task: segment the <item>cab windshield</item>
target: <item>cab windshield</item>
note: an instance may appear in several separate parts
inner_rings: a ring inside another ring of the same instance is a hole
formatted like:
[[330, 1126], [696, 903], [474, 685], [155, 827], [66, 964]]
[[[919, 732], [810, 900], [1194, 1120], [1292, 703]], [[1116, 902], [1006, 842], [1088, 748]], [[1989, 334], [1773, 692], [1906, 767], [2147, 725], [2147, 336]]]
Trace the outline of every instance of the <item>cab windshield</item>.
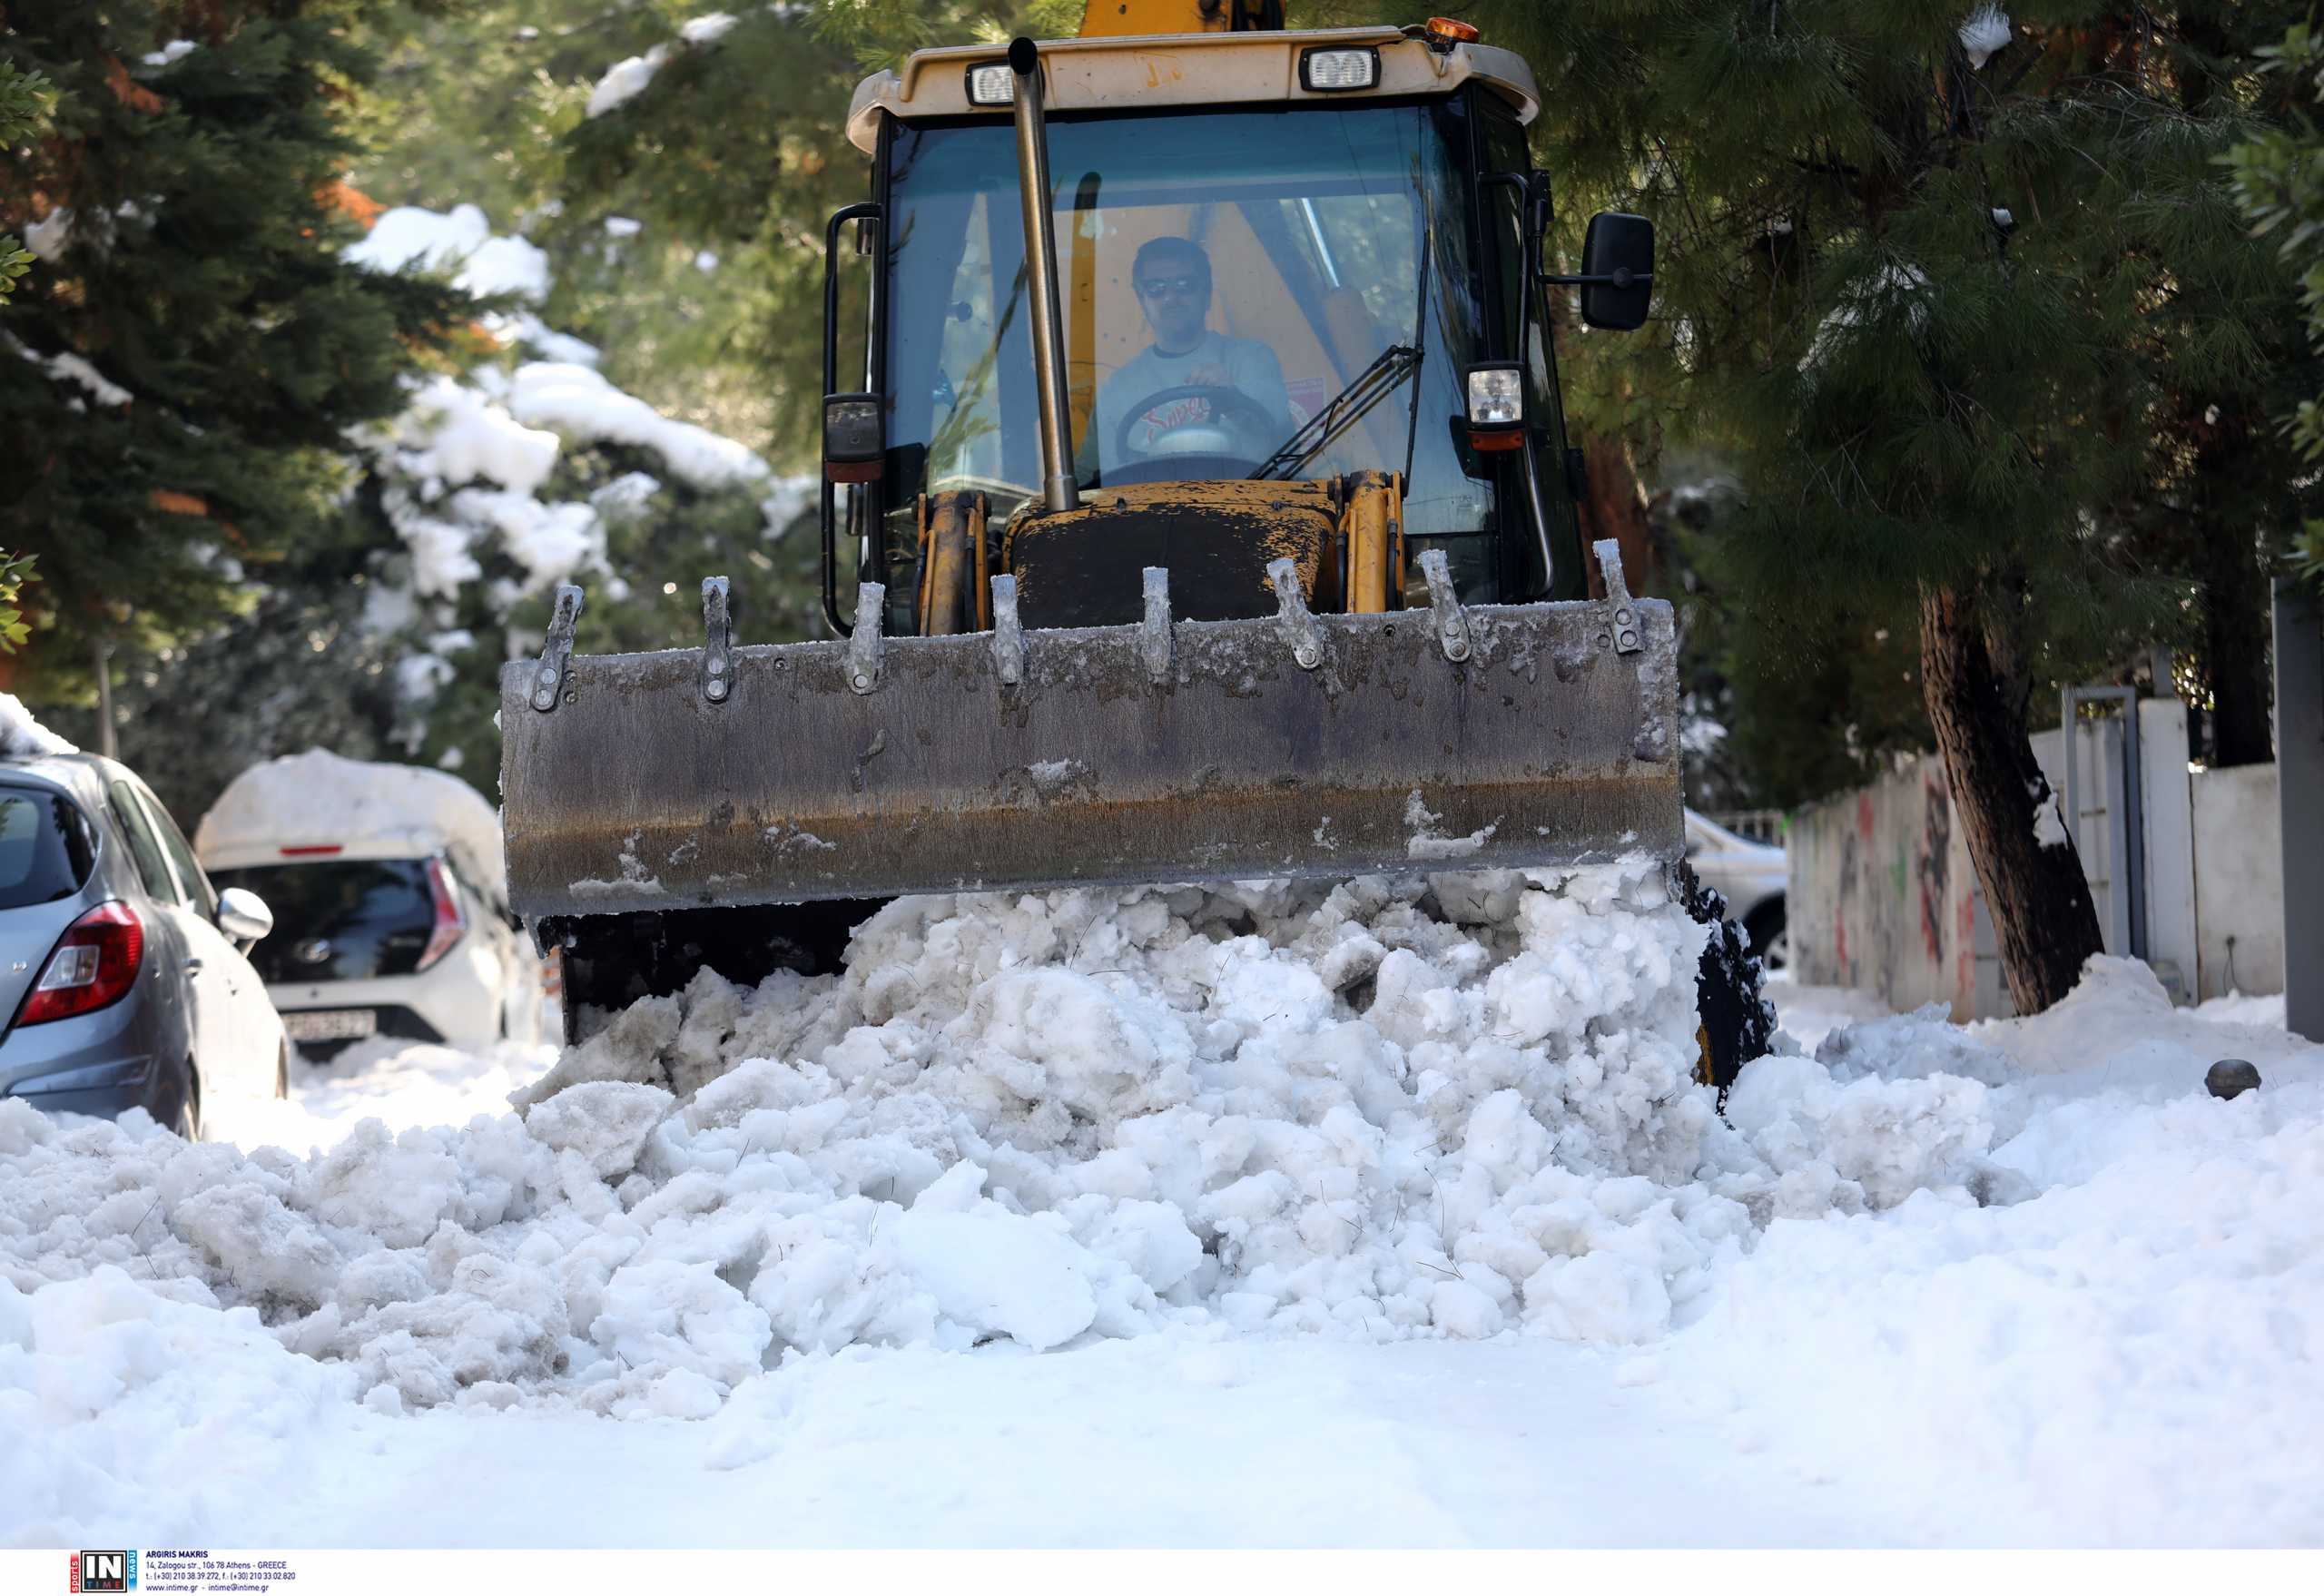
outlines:
[[[1406, 472], [1406, 537], [1456, 537], [1455, 566], [1485, 561], [1502, 467], [1472, 454], [1457, 428], [1463, 367], [1489, 357], [1473, 262], [1464, 113], [1458, 101], [1426, 104], [1244, 110], [1156, 117], [1051, 119], [1049, 131], [1076, 475], [1084, 487], [1252, 477], [1324, 478], [1363, 468]], [[890, 294], [883, 379], [891, 401], [890, 539], [910, 535], [914, 495], [970, 488], [990, 494], [996, 518], [1037, 495], [1042, 473], [1012, 124], [996, 119], [970, 125], [896, 125], [890, 143]]]

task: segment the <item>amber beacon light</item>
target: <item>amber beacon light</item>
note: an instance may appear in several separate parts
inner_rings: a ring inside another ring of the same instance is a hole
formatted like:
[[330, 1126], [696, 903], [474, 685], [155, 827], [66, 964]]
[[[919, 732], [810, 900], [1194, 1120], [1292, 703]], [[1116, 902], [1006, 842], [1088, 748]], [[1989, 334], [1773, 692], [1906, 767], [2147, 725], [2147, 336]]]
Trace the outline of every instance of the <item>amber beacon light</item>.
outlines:
[[1480, 30], [1473, 25], [1452, 18], [1437, 16], [1429, 18], [1423, 30], [1430, 41], [1442, 46], [1477, 42], [1481, 37]]

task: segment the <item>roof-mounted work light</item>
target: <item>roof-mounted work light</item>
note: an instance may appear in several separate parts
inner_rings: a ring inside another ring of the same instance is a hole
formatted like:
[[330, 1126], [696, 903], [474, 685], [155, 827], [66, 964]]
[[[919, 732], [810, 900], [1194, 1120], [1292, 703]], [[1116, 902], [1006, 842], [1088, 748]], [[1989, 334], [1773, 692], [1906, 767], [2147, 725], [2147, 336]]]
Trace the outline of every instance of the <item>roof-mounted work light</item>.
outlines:
[[1299, 64], [1301, 85], [1310, 92], [1331, 93], [1374, 88], [1379, 80], [1379, 57], [1376, 50], [1369, 47], [1311, 49], [1302, 52]]
[[1014, 75], [1011, 68], [1005, 61], [969, 67], [967, 74], [967, 95], [970, 103], [982, 106], [1003, 106], [1012, 104], [1015, 96]]

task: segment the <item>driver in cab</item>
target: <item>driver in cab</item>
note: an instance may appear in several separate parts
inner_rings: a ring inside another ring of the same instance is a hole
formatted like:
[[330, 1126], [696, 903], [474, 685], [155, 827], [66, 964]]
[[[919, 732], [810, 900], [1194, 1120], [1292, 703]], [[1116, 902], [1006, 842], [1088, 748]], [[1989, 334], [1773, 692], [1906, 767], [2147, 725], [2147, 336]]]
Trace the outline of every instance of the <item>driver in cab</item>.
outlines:
[[[1230, 454], [1259, 463], [1271, 454], [1291, 430], [1286, 387], [1278, 359], [1265, 343], [1211, 331], [1206, 327], [1212, 290], [1210, 261], [1201, 247], [1183, 237], [1159, 236], [1146, 242], [1134, 258], [1130, 281], [1153, 341], [1102, 383], [1096, 399], [1089, 440], [1106, 469], [1176, 453]], [[1219, 390], [1209, 395], [1169, 392], [1193, 387]]]

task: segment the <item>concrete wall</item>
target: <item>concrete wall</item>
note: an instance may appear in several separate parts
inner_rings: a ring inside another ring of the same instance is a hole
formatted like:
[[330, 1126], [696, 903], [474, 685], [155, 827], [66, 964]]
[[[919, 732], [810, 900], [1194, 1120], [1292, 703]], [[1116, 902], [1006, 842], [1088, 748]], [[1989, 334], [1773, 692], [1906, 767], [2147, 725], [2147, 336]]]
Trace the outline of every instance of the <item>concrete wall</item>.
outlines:
[[2191, 782], [2200, 997], [2211, 998], [2236, 989], [2245, 993], [2272, 993], [2285, 990], [2282, 854], [2277, 768], [2271, 764], [2195, 773]]
[[1803, 982], [1863, 988], [1899, 1010], [1934, 1001], [1949, 1004], [1956, 1020], [2006, 1010], [2006, 997], [1966, 844], [1957, 827], [1941, 760], [1927, 757], [1869, 787], [1817, 805], [1795, 816], [1788, 840], [1790, 868], [1787, 909], [1794, 972]]
[[[2280, 832], [2275, 766], [2189, 772], [2186, 711], [2173, 699], [2140, 704], [2141, 835], [2116, 837], [2116, 820], [2128, 821], [2120, 722], [2083, 721], [2069, 743], [2057, 730], [2033, 738], [2037, 762], [2062, 793], [2069, 752], [2077, 762], [2074, 832], [2109, 953], [2142, 952], [2177, 1000], [2283, 990], [2284, 969]], [[1877, 783], [1797, 813], [1789, 833], [1788, 923], [1796, 978], [1803, 982], [1861, 988], [1899, 1010], [1941, 1000], [1959, 1021], [2013, 1013], [1992, 930], [1940, 760], [1931, 755]], [[2139, 848], [2147, 909], [2143, 925], [2132, 926], [2126, 870], [2131, 848]]]

